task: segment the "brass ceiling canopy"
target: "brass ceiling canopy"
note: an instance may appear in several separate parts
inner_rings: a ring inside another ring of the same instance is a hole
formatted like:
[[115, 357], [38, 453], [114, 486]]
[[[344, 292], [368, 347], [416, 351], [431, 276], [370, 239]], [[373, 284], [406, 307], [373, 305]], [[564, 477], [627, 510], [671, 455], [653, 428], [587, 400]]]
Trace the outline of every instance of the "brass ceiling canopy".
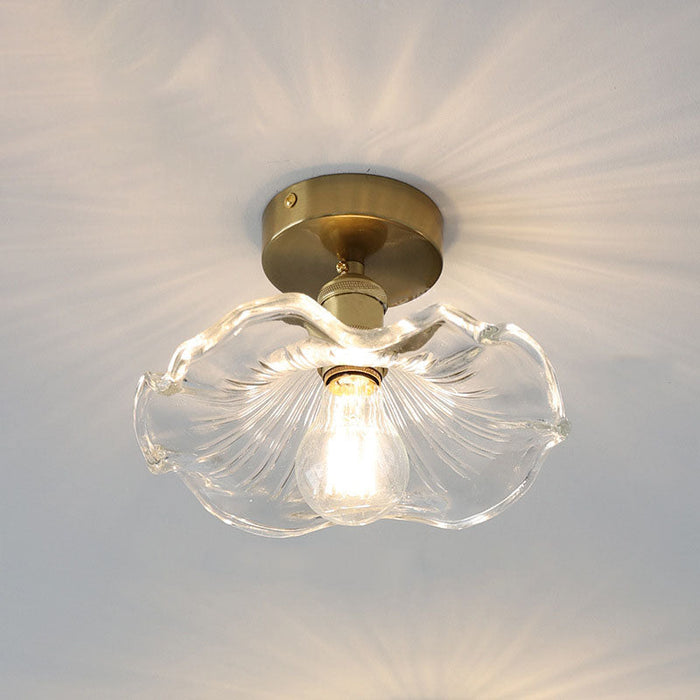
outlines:
[[386, 306], [396, 306], [420, 296], [436, 282], [442, 270], [442, 215], [434, 202], [421, 191], [401, 181], [376, 175], [348, 173], [321, 176], [297, 182], [278, 193], [268, 204], [263, 215], [263, 241], [262, 264], [266, 276], [281, 292], [301, 292], [316, 298], [324, 285], [338, 272], [357, 271], [377, 283], [386, 292]]

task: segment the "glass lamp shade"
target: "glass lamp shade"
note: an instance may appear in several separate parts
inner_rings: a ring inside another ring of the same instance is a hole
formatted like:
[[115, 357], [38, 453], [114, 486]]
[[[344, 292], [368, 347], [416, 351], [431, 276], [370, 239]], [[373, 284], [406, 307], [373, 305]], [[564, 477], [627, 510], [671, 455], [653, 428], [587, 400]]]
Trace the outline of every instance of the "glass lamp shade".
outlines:
[[[309, 297], [291, 292], [240, 306], [216, 324], [178, 347], [165, 373], [147, 372], [139, 381], [134, 410], [135, 432], [149, 468], [155, 473], [176, 472], [208, 511], [227, 523], [257, 534], [275, 537], [300, 535], [335, 524], [363, 524], [382, 518], [416, 521], [443, 528], [461, 529], [491, 518], [521, 496], [531, 485], [548, 450], [565, 438], [568, 428], [555, 375], [540, 346], [516, 325], [483, 323], [447, 305], [433, 305], [389, 327], [363, 331], [346, 326]], [[318, 370], [341, 365], [387, 369], [382, 385], [365, 395], [368, 387], [340, 388], [340, 395], [323, 386]]]

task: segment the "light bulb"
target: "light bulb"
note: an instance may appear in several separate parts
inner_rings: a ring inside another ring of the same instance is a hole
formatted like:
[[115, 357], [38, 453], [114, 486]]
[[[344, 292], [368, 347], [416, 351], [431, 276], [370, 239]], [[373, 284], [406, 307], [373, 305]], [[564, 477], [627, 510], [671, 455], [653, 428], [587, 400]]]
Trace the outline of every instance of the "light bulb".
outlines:
[[389, 511], [400, 501], [406, 488], [409, 476], [408, 458], [401, 439], [383, 411], [381, 389], [373, 379], [360, 373], [346, 373], [333, 378], [324, 391], [321, 405], [314, 421], [303, 438], [296, 454], [295, 467], [297, 483], [306, 502], [318, 514], [335, 523], [346, 525], [363, 525], [377, 520]]

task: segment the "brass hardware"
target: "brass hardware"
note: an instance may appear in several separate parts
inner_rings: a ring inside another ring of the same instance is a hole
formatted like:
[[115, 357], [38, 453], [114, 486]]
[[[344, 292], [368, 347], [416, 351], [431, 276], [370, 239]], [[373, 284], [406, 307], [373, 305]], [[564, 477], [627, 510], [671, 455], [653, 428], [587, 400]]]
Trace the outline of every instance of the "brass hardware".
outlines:
[[426, 195], [412, 186], [394, 179], [373, 175], [351, 173], [322, 176], [299, 182], [279, 193], [268, 203], [263, 215], [263, 242], [262, 263], [266, 276], [282, 292], [303, 292], [315, 298], [336, 271], [342, 273], [365, 274], [386, 292], [388, 306], [394, 306], [413, 299], [428, 290], [437, 281], [442, 269], [442, 217], [435, 203]]
[[369, 329], [382, 327], [384, 315], [387, 307], [387, 295], [381, 287], [370, 279], [360, 274], [342, 273], [322, 287], [317, 300], [326, 309], [342, 322], [351, 327]]
[[382, 371], [371, 367], [359, 367], [342, 365], [330, 368], [323, 373], [323, 383], [327, 386], [336, 378], [343, 375], [350, 374], [362, 375], [369, 378], [379, 387], [383, 377]]

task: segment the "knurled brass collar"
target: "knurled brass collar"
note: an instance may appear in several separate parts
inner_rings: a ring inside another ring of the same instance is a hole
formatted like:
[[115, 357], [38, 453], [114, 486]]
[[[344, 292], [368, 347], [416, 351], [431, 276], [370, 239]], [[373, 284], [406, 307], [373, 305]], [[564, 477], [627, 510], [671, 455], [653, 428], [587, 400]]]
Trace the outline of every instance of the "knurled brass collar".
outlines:
[[345, 294], [359, 294], [370, 297], [381, 303], [385, 312], [386, 311], [388, 302], [386, 294], [380, 285], [363, 275], [349, 273], [345, 273], [340, 275], [324, 285], [320, 290], [317, 301], [322, 305], [333, 297]]

